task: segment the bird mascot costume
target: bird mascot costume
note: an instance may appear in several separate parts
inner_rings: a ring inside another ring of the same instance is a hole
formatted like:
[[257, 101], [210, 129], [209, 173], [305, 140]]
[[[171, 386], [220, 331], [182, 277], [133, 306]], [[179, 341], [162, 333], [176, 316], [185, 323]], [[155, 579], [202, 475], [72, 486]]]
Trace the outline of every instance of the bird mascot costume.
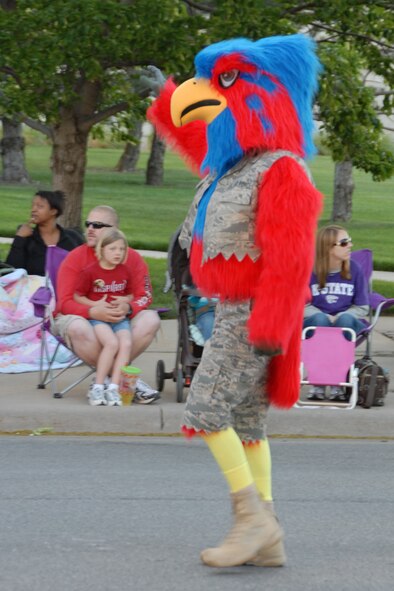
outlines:
[[323, 197], [312, 184], [304, 159], [314, 154], [312, 104], [320, 68], [313, 41], [303, 34], [265, 38], [255, 42], [242, 38], [227, 40], [205, 47], [195, 58], [195, 77], [178, 86], [169, 78], [147, 113], [160, 136], [203, 176], [179, 237], [180, 245], [188, 250], [193, 280], [203, 295], [219, 297], [212, 337], [206, 344], [186, 402], [182, 431], [188, 436], [198, 434], [203, 437], [229, 485], [234, 521], [230, 532], [219, 546], [203, 550], [200, 557], [206, 565], [220, 567], [248, 564], [259, 566], [282, 566], [286, 560], [282, 531], [274, 510], [271, 487], [271, 460], [265, 425], [266, 412], [270, 404], [289, 409], [298, 399], [301, 332], [304, 306], [308, 298], [308, 284], [313, 265], [315, 231]]

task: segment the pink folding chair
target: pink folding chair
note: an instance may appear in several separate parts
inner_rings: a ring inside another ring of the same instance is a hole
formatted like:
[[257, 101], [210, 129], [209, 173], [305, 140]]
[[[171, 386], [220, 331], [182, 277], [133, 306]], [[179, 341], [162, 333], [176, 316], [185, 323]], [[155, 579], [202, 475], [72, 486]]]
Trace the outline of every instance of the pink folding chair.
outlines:
[[[318, 401], [306, 401], [299, 399], [295, 406], [313, 408], [321, 406], [352, 409], [357, 405], [357, 386], [358, 382], [357, 371], [354, 364], [355, 358], [356, 335], [353, 329], [332, 327], [308, 327], [303, 330], [301, 349], [301, 385], [336, 386], [351, 388], [351, 394], [348, 402], [339, 402], [330, 400]], [[345, 334], [350, 335], [351, 340], [345, 339]], [[307, 338], [308, 332], [312, 335]]]

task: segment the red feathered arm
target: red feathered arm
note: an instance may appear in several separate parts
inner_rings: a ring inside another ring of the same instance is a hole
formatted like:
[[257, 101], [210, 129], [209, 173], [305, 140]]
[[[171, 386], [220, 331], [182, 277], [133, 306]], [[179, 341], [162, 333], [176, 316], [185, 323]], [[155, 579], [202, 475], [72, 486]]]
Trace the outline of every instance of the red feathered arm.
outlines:
[[278, 355], [271, 358], [268, 368], [267, 385], [266, 384], [267, 392], [270, 403], [283, 408], [290, 408], [296, 403], [299, 398], [300, 387], [301, 335], [303, 320], [302, 312], [298, 317], [296, 324], [290, 337], [289, 343], [287, 351], [284, 355]]
[[262, 270], [257, 282], [253, 307], [248, 325], [250, 341], [262, 351], [285, 354], [296, 326], [298, 327], [307, 297], [309, 280], [313, 265], [315, 236], [318, 217], [322, 204], [322, 196], [313, 186], [301, 166], [293, 158], [285, 157], [275, 163], [266, 174], [259, 189], [258, 207], [256, 222], [256, 241], [262, 251]]
[[196, 121], [189, 123], [184, 127], [175, 127], [172, 122], [171, 118], [170, 109], [171, 97], [176, 88], [177, 88], [172, 79], [168, 79], [163, 87], [159, 96], [152, 104], [147, 111], [147, 118], [155, 127], [159, 135], [165, 140], [167, 144], [183, 158], [188, 166], [197, 174], [201, 173], [200, 168], [207, 151], [206, 123], [202, 121]]
[[312, 185], [301, 166], [292, 158], [286, 157], [276, 162], [265, 176], [259, 190], [256, 230], [256, 241], [262, 249], [262, 269], [256, 288], [254, 303], [248, 324], [250, 341], [257, 347], [263, 351], [276, 354], [271, 360], [268, 368], [267, 391], [270, 402], [278, 407], [291, 408], [298, 399], [300, 387], [300, 348], [304, 306], [308, 296], [310, 275], [313, 268], [315, 236], [318, 217], [322, 206], [322, 196]]

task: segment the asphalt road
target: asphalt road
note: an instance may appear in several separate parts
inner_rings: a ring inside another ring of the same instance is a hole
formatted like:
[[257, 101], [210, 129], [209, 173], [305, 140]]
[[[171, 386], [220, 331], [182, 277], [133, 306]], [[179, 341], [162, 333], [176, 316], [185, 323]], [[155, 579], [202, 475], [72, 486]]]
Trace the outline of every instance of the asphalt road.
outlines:
[[0, 437], [0, 589], [10, 591], [203, 591], [262, 590], [275, 591], [392, 591], [394, 575], [394, 441], [295, 440], [276, 439], [271, 442], [276, 508], [286, 533], [287, 567], [276, 569], [246, 567], [211, 569], [200, 564], [199, 553], [203, 547], [219, 542], [229, 527], [230, 512], [226, 485], [202, 440], [188, 442], [180, 438], [29, 437]]

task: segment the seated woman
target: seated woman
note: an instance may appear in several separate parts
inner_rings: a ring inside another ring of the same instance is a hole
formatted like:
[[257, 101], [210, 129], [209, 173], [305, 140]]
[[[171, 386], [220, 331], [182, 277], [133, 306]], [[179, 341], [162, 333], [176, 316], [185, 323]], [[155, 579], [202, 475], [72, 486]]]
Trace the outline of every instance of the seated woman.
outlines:
[[[317, 235], [315, 261], [314, 270], [310, 280], [311, 300], [305, 307], [303, 328], [310, 326], [332, 326], [353, 329], [357, 335], [364, 327], [361, 319], [367, 316], [369, 309], [368, 287], [367, 282], [361, 269], [358, 264], [350, 259], [352, 241], [347, 232], [343, 227], [336, 225], [330, 225], [320, 229]], [[308, 395], [308, 399], [315, 400], [325, 400], [325, 388], [321, 386], [313, 386]], [[329, 396], [331, 400], [345, 401], [345, 394], [342, 388], [336, 387], [331, 387]]]
[[29, 275], [45, 275], [45, 259], [47, 246], [55, 245], [65, 250], [70, 251], [84, 242], [83, 236], [76, 231], [64, 228], [57, 223], [57, 218], [63, 213], [65, 202], [64, 194], [60, 191], [43, 191], [39, 190], [33, 198], [29, 223], [24, 223], [18, 227], [15, 237], [5, 262], [15, 268], [24, 268]]

